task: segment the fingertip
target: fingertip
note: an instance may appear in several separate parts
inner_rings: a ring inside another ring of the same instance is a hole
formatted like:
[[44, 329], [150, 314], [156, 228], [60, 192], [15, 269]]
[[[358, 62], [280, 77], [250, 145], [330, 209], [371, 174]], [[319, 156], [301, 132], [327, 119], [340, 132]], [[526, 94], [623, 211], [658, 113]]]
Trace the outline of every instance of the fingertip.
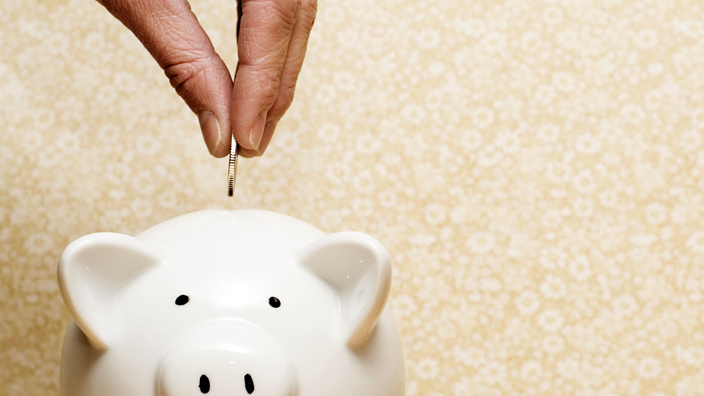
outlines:
[[274, 132], [279, 120], [272, 120], [267, 123], [261, 136], [261, 141], [257, 149], [251, 149], [240, 147], [239, 151], [239, 155], [246, 158], [261, 157], [266, 150], [272, 138]]
[[204, 110], [197, 113], [197, 115], [204, 140], [210, 154], [217, 157], [218, 149], [221, 142], [221, 130], [217, 119], [211, 111]]
[[217, 118], [213, 113], [207, 110], [204, 110], [197, 113], [198, 118], [204, 141], [210, 154], [216, 158], [221, 158], [227, 156], [230, 151], [230, 141], [229, 134], [223, 131]]
[[263, 110], [257, 117], [254, 122], [250, 130], [248, 137], [248, 144], [247, 148], [254, 150], [258, 150], [262, 140], [266, 125], [267, 114], [267, 110]]
[[274, 133], [280, 119], [276, 119], [268, 122], [263, 132], [261, 141], [258, 148], [259, 155], [263, 155], [272, 139]]
[[259, 157], [262, 155], [258, 152], [259, 151], [242, 148], [240, 148], [238, 152], [238, 155], [244, 158], [250, 158]]
[[260, 143], [257, 149], [249, 149], [240, 147], [240, 155], [246, 158], [261, 157], [267, 149], [279, 121], [278, 119], [269, 121], [266, 125], [262, 134]]
[[221, 139], [220, 143], [217, 147], [215, 151], [211, 152], [211, 156], [212, 155], [216, 158], [221, 158], [225, 157], [230, 154], [230, 144], [228, 139]]

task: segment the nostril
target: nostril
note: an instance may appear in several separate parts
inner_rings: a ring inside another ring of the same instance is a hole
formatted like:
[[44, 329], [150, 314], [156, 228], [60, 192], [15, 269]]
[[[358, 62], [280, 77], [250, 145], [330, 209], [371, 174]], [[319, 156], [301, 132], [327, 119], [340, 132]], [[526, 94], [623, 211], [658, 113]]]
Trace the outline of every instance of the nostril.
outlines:
[[247, 374], [244, 376], [245, 388], [248, 393], [248, 394], [252, 394], [254, 391], [254, 387], [253, 380], [250, 374]]
[[199, 382], [199, 387], [201, 392], [204, 394], [208, 393], [210, 389], [210, 382], [207, 376], [205, 375], [201, 375]]

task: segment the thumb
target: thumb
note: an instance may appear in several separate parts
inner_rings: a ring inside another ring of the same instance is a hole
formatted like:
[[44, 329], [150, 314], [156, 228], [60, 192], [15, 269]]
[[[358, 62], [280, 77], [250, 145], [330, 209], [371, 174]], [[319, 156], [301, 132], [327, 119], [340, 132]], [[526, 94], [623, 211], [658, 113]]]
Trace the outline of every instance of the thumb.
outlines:
[[210, 153], [216, 157], [223, 157], [229, 153], [231, 124], [229, 112], [233, 81], [227, 67], [216, 52], [209, 38], [201, 26], [186, 0], [102, 0], [102, 4], [112, 14], [134, 33], [162, 68], [176, 91], [184, 100], [191, 110], [197, 114], [205, 142]]

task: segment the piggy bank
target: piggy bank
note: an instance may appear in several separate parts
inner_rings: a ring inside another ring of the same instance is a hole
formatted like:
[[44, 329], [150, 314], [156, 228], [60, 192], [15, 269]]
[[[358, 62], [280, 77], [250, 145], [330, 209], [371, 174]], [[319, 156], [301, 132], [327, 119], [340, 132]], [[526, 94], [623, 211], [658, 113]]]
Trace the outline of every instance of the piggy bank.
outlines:
[[208, 210], [181, 216], [146, 230], [135, 237], [113, 233], [96, 233], [77, 239], [66, 248], [59, 261], [58, 276], [61, 294], [74, 320], [69, 324], [62, 350], [60, 384], [62, 396], [195, 396], [199, 395], [316, 396], [401, 396], [404, 392], [403, 356], [395, 321], [386, 306], [392, 274], [387, 250], [374, 238], [358, 232], [345, 232], [328, 235], [308, 224], [285, 215], [255, 210], [238, 211]]

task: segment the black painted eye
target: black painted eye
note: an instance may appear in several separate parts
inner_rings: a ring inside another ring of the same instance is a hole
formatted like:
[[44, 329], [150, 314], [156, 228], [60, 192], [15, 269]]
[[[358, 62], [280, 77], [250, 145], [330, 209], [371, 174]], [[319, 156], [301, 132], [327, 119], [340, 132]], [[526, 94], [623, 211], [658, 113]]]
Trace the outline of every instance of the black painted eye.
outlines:
[[269, 305], [274, 308], [279, 308], [281, 305], [281, 301], [277, 298], [272, 296], [272, 297], [269, 298]]
[[175, 304], [180, 306], [184, 305], [189, 302], [189, 297], [185, 295], [181, 295], [175, 300]]
[[250, 374], [247, 374], [244, 376], [245, 388], [248, 393], [248, 394], [252, 394], [254, 391], [254, 387], [253, 380]]
[[201, 375], [199, 382], [199, 386], [201, 393], [205, 394], [209, 392], [210, 388], [210, 382], [207, 376], [205, 375]]

